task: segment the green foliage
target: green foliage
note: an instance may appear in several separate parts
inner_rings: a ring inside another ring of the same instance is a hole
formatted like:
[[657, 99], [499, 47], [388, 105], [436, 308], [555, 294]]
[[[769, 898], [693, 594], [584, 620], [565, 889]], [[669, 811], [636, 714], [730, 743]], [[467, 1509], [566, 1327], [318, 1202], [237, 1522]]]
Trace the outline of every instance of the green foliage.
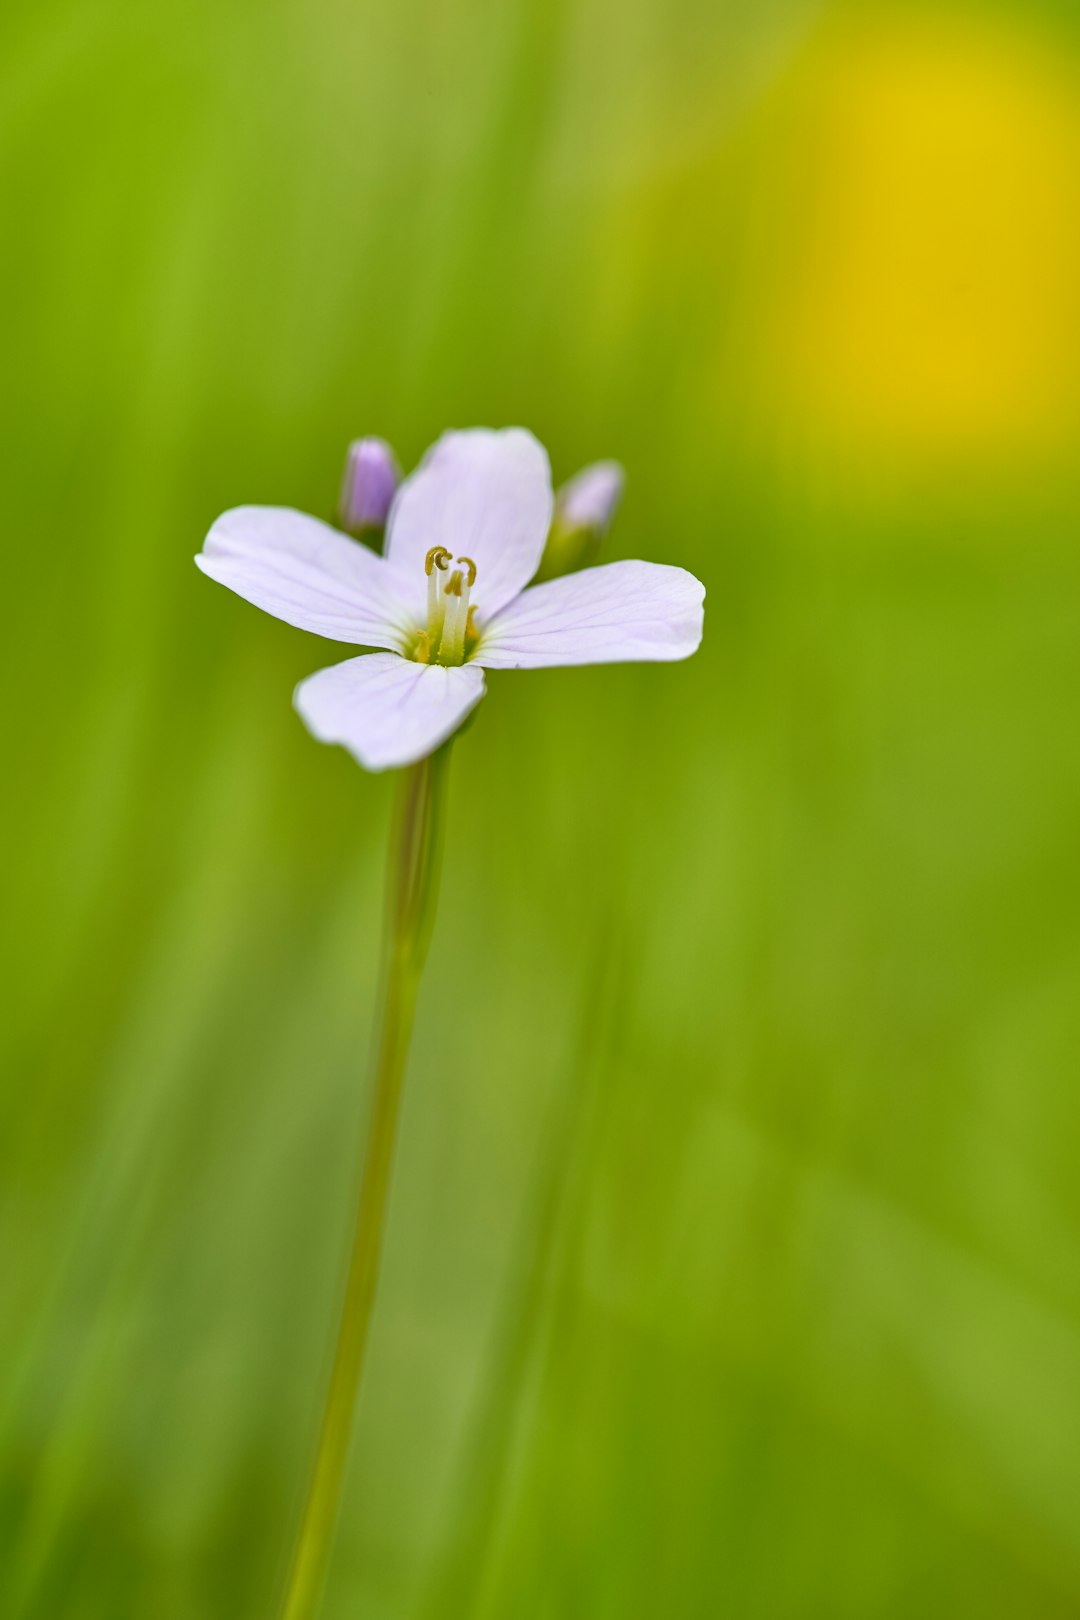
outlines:
[[444, 884], [406, 1089], [383, 1279], [326, 1617], [380, 1620], [878, 1620], [1063, 1620], [1080, 1606], [1080, 1193], [1076, 1179], [1080, 760], [1080, 575], [1072, 485], [984, 450], [971, 478], [949, 466], [883, 471], [859, 449], [798, 448], [770, 432], [746, 339], [770, 289], [767, 102], [818, 20], [806, 3], [511, 0], [510, 4], [58, 1], [10, 8], [1, 23], [4, 349], [6, 1014], [0, 1128], [0, 1613], [12, 1620], [229, 1620], [272, 1613], [294, 1528], [328, 1363], [363, 1119], [391, 785], [310, 740], [289, 706], [293, 683], [336, 653], [209, 585], [190, 561], [214, 515], [247, 500], [331, 513], [348, 439], [384, 433], [408, 466], [446, 425], [526, 423], [550, 446], [557, 479], [600, 455], [625, 463], [629, 485], [607, 552], [686, 564], [709, 587], [704, 650], [686, 665], [499, 675], [455, 750]]

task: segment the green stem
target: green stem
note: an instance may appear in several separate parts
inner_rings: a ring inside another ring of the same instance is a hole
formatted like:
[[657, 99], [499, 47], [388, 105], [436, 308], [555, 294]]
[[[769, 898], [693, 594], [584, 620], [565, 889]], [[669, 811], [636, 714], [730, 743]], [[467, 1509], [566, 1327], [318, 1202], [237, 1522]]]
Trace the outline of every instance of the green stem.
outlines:
[[448, 745], [403, 773], [391, 842], [381, 1022], [374, 1063], [374, 1093], [339, 1334], [314, 1466], [282, 1610], [282, 1620], [312, 1620], [318, 1609], [334, 1535], [354, 1413], [374, 1301], [400, 1097], [418, 988], [434, 917], [441, 852], [442, 816], [449, 751]]

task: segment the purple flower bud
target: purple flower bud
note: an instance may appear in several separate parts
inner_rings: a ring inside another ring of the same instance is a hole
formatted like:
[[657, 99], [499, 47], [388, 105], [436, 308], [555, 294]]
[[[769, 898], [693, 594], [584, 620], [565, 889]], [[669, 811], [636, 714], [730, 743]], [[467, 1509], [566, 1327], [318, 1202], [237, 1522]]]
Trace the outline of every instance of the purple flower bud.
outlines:
[[610, 525], [622, 494], [624, 479], [623, 468], [613, 460], [588, 465], [556, 492], [553, 520], [537, 578], [539, 582], [573, 572], [591, 563]]
[[381, 438], [372, 437], [353, 441], [348, 450], [339, 506], [339, 520], [342, 528], [353, 534], [383, 529], [392, 500], [400, 480], [400, 469], [391, 447]]
[[598, 540], [608, 531], [621, 497], [624, 483], [623, 468], [615, 461], [603, 461], [586, 466], [557, 492], [554, 526], [570, 532], [591, 530]]

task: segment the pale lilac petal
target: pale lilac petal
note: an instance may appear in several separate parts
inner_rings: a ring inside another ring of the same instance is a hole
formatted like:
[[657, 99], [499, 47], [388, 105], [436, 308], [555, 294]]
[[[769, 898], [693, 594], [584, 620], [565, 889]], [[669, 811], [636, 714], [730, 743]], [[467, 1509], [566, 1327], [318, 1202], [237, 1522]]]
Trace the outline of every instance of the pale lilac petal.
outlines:
[[416, 610], [426, 612], [425, 556], [434, 545], [444, 546], [454, 557], [467, 556], [476, 563], [477, 575], [471, 598], [479, 611], [491, 615], [520, 592], [537, 571], [551, 522], [553, 498], [548, 457], [542, 446], [526, 430], [514, 428], [498, 431], [479, 429], [445, 434], [399, 490], [389, 515], [386, 552]]
[[481, 639], [473, 661], [490, 668], [535, 667], [629, 661], [677, 660], [691, 655], [699, 646], [702, 634], [704, 587], [694, 576], [681, 568], [638, 561], [622, 561], [572, 574], [529, 589], [481, 628]]
[[366, 768], [373, 771], [408, 765], [430, 754], [458, 728], [484, 694], [484, 672], [474, 664], [450, 667], [417, 663], [390, 653], [373, 653], [321, 670], [299, 684], [294, 695], [294, 704], [308, 728], [319, 741], [343, 745]]
[[404, 645], [413, 627], [409, 611], [403, 606], [393, 570], [370, 549], [311, 516], [287, 508], [243, 507], [227, 511], [212, 525], [196, 563], [203, 572], [270, 614], [296, 627], [341, 642], [398, 649]]

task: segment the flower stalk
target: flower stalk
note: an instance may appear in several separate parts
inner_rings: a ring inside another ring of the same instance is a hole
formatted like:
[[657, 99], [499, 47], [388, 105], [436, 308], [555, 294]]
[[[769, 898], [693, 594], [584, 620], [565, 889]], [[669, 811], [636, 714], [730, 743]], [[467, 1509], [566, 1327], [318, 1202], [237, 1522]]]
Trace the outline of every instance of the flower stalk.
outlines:
[[386, 929], [382, 978], [382, 1015], [375, 1049], [372, 1110], [360, 1183], [353, 1242], [339, 1331], [316, 1456], [282, 1610], [282, 1620], [312, 1620], [317, 1613], [331, 1551], [375, 1295], [401, 1091], [412, 1027], [417, 993], [433, 925], [441, 861], [443, 814], [450, 748], [448, 744], [403, 772], [390, 845]]

